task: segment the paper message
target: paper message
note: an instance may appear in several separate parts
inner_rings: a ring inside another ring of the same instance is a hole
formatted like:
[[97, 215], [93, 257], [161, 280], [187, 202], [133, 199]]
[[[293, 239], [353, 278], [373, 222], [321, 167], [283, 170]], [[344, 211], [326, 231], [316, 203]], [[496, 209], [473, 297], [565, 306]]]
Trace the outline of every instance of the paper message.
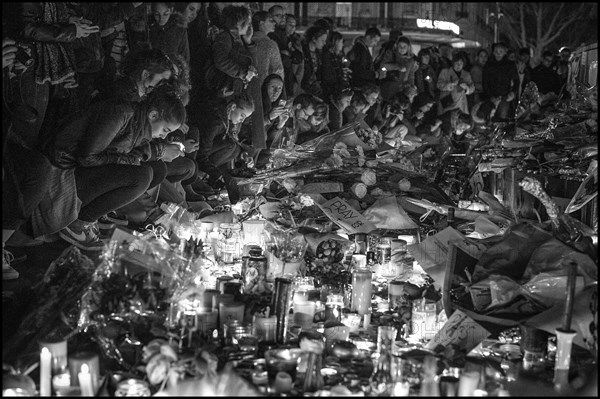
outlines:
[[451, 316], [444, 325], [427, 344], [425, 348], [432, 349], [439, 345], [447, 347], [452, 344], [456, 344], [468, 353], [491, 334], [491, 333], [475, 321], [462, 311], [457, 309]]
[[376, 229], [375, 225], [365, 218], [356, 210], [345, 201], [342, 198], [337, 197], [322, 204], [317, 204], [322, 211], [334, 222], [344, 229], [349, 234], [364, 233], [368, 233]]

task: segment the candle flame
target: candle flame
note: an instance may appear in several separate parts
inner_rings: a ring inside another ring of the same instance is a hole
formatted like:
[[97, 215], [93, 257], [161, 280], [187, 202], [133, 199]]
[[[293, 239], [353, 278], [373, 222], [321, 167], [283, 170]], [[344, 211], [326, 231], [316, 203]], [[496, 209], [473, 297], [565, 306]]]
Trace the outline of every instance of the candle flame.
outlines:
[[85, 363], [83, 364], [82, 364], [81, 368], [81, 372], [85, 374], [88, 374], [89, 372], [89, 366]]
[[46, 356], [51, 355], [51, 353], [47, 347], [43, 347], [41, 350], [41, 355], [45, 355]]

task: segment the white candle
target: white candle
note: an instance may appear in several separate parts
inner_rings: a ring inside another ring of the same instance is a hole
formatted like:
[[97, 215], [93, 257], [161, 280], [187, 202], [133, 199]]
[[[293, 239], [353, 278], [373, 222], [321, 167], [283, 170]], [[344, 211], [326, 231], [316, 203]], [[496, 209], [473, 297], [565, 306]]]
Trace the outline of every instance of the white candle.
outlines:
[[94, 391], [92, 385], [92, 378], [89, 370], [89, 366], [85, 363], [81, 367], [81, 371], [78, 375], [79, 383], [81, 391], [82, 396], [94, 396]]
[[52, 355], [47, 347], [42, 347], [40, 354], [40, 396], [51, 396], [51, 369]]

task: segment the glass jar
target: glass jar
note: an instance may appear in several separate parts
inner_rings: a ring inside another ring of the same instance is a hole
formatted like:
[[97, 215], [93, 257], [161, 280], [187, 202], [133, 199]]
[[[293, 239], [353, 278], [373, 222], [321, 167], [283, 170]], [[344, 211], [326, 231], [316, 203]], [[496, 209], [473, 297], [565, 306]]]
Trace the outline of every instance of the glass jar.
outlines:
[[267, 264], [267, 258], [262, 253], [262, 249], [257, 246], [250, 248], [249, 256], [242, 264], [242, 276], [244, 292], [249, 293], [260, 293], [268, 291], [266, 284]]
[[384, 265], [388, 265], [391, 260], [391, 242], [390, 238], [382, 237], [376, 247], [376, 258], [379, 264]]
[[218, 257], [224, 264], [231, 264], [241, 259], [241, 251], [242, 245], [241, 228], [239, 224], [225, 223], [221, 223], [219, 227]]

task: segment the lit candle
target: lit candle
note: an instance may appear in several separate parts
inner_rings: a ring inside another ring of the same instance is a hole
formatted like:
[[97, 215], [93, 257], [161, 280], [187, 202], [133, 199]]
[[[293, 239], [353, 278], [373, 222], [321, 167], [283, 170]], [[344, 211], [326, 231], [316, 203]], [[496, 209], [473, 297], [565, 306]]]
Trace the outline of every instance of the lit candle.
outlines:
[[92, 385], [92, 378], [89, 370], [89, 366], [85, 363], [81, 367], [81, 371], [78, 375], [78, 378], [82, 396], [94, 396], [94, 391]]
[[51, 396], [51, 369], [52, 355], [47, 347], [42, 347], [40, 354], [40, 396]]

